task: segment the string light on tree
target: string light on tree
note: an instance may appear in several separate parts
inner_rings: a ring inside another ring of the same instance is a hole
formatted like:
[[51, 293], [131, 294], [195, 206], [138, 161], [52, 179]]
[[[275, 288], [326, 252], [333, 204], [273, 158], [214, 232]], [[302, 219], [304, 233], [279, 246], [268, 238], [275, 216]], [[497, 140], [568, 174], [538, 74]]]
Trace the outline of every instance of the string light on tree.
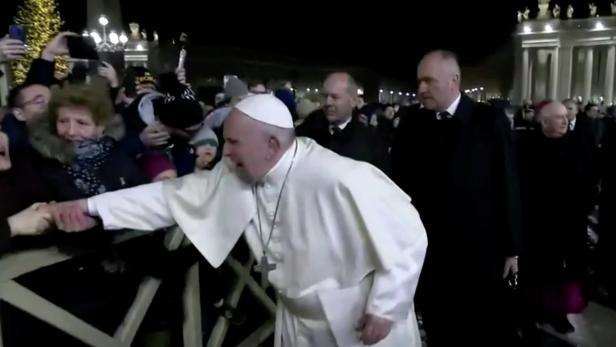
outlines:
[[[22, 5], [19, 6], [18, 12], [15, 18], [15, 23], [26, 26], [26, 39], [28, 47], [26, 54], [22, 59], [14, 62], [12, 66], [16, 83], [22, 83], [25, 79], [28, 70], [32, 61], [39, 56], [49, 41], [59, 32], [63, 22], [57, 9], [57, 5], [55, 0], [24, 0]], [[63, 73], [68, 70], [68, 61], [66, 57], [61, 57], [56, 59], [56, 71]]]

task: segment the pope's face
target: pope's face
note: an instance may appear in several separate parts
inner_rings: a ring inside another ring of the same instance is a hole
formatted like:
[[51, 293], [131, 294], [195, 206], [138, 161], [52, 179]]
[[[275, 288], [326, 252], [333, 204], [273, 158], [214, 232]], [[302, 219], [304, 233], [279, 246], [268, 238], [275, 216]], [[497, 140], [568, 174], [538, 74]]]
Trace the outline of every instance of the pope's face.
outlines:
[[232, 168], [241, 179], [251, 184], [262, 178], [269, 170], [268, 164], [273, 153], [273, 150], [270, 145], [267, 136], [259, 126], [258, 122], [251, 119], [241, 111], [233, 109], [225, 121], [224, 128], [224, 133], [225, 143], [223, 151], [224, 156]]

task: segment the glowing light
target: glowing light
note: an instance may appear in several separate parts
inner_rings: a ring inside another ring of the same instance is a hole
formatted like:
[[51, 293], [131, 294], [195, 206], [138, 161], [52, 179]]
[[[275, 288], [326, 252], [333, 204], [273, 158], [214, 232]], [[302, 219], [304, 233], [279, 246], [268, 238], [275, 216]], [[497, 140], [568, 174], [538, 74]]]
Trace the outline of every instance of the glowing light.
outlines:
[[123, 32], [122, 32], [119, 37], [119, 40], [122, 44], [126, 44], [128, 40], [128, 39], [127, 35]]
[[96, 44], [100, 44], [102, 41], [102, 39], [100, 35], [96, 31], [92, 31], [89, 36], [94, 40]]
[[114, 31], [112, 29], [109, 34], [109, 41], [114, 45], [118, 44], [120, 42], [118, 34]]
[[103, 15], [101, 15], [98, 20], [99, 24], [103, 26], [105, 26], [109, 24], [109, 21], [107, 17]]

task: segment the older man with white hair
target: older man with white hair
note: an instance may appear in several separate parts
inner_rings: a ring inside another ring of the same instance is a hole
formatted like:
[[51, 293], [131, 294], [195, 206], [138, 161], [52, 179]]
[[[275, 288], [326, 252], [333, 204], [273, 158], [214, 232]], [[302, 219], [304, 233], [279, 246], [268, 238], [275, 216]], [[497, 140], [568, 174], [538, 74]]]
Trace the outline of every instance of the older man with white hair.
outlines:
[[54, 210], [55, 223], [63, 230], [80, 231], [93, 222], [85, 215], [100, 216], [106, 229], [128, 228], [154, 230], [177, 223], [207, 260], [216, 267], [222, 263], [242, 233], [256, 258], [265, 284], [268, 280], [276, 290], [279, 300], [275, 346], [353, 346], [374, 345], [384, 347], [421, 346], [413, 306], [413, 299], [427, 245], [425, 231], [410, 198], [373, 165], [342, 157], [320, 146], [313, 140], [295, 137], [291, 115], [283, 103], [271, 95], [255, 95], [247, 98], [236, 105], [225, 122], [225, 160], [209, 172], [200, 172], [178, 180], [152, 184], [57, 206]]

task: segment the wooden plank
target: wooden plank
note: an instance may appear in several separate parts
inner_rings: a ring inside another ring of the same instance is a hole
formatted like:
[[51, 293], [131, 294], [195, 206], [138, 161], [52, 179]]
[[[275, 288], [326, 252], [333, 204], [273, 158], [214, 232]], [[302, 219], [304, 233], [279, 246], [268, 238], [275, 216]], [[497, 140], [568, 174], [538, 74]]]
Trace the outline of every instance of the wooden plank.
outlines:
[[[236, 270], [237, 277], [231, 291], [227, 296], [225, 302], [232, 307], [236, 307], [243, 291], [246, 285], [246, 278], [249, 277], [250, 269], [254, 264], [255, 260], [253, 255], [251, 254], [247, 263], [243, 267], [240, 263], [239, 267], [243, 269], [238, 272]], [[223, 317], [219, 317], [214, 328], [211, 333], [206, 347], [221, 347], [223, 343], [227, 333], [229, 325], [229, 321]], [[233, 257], [229, 256], [227, 262]]]
[[68, 312], [39, 296], [35, 293], [13, 281], [4, 282], [0, 287], [0, 298], [14, 306], [74, 337], [85, 343], [95, 347], [127, 347], [129, 346], [116, 340]]
[[114, 338], [128, 345], [132, 344], [132, 343], [145, 316], [161, 283], [161, 280], [151, 277], [146, 277], [139, 287], [133, 303], [129, 309], [122, 322], [117, 329], [114, 335]]
[[199, 264], [195, 263], [189, 270], [186, 277], [186, 285], [184, 293], [184, 306], [185, 318], [183, 327], [184, 347], [203, 347], [203, 340], [201, 318], [200, 286], [199, 279]]
[[[122, 322], [113, 336], [121, 342], [131, 345], [147, 312], [161, 284], [161, 280], [151, 277], [146, 277], [142, 282], [139, 287], [134, 301]], [[164, 241], [165, 247], [170, 251], [176, 250], [181, 246], [184, 239], [184, 234], [179, 227], [174, 227], [167, 232]]]
[[266, 340], [274, 333], [275, 325], [275, 320], [269, 320], [256, 330], [239, 344], [235, 347], [257, 347]]
[[259, 302], [263, 304], [268, 311], [274, 316], [276, 315], [276, 305], [269, 297], [264, 290], [256, 280], [254, 280], [250, 274], [251, 267], [243, 268], [241, 264], [238, 261], [231, 257], [229, 257], [227, 261], [228, 263], [236, 273], [243, 278], [245, 278], [246, 284], [255, 296]]

